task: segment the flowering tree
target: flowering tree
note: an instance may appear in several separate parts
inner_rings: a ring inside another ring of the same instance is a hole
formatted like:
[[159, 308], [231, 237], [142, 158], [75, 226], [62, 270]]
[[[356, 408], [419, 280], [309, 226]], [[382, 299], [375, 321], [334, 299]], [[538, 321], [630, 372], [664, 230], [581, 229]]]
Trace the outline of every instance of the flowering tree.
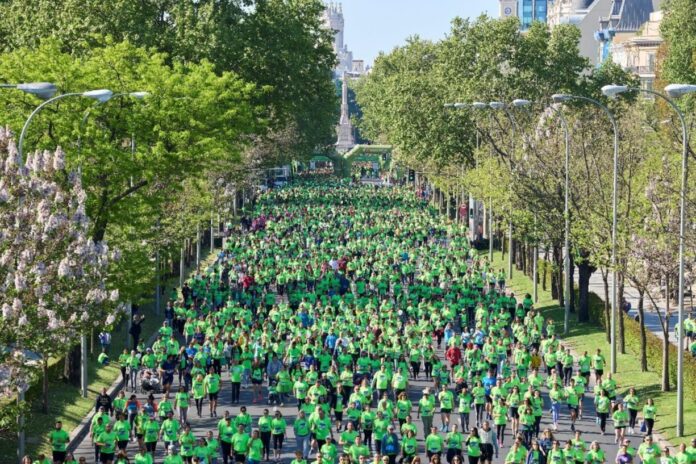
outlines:
[[65, 153], [59, 148], [54, 152], [37, 152], [28, 157], [24, 166], [19, 164], [16, 147], [8, 130], [0, 129], [0, 345], [5, 348], [2, 361], [7, 367], [18, 357], [33, 353], [41, 356], [38, 363], [23, 362], [13, 366], [13, 379], [0, 384], [10, 394], [17, 387], [15, 378], [24, 383], [39, 365], [43, 373], [43, 410], [47, 412], [48, 358], [65, 354], [75, 342], [80, 334], [102, 325], [115, 323], [120, 308], [118, 291], [107, 289], [106, 279], [110, 263], [118, 257], [118, 252], [112, 252], [105, 243], [94, 242], [89, 238], [89, 222], [85, 212], [86, 195], [79, 174], [65, 172]]
[[[660, 156], [658, 155], [649, 160], [644, 174], [647, 178], [645, 182], [645, 198], [641, 208], [636, 211], [637, 220], [642, 221], [642, 227], [636, 229], [632, 237], [632, 243], [628, 255], [626, 275], [638, 289], [641, 296], [645, 295], [655, 308], [661, 325], [663, 345], [662, 391], [670, 391], [669, 352], [670, 318], [674, 309], [670, 304], [678, 287], [679, 270], [678, 265], [679, 221], [679, 210], [678, 193], [674, 187], [675, 179], [678, 179], [678, 157]], [[685, 261], [686, 269], [685, 280], [687, 289], [693, 281], [693, 259], [689, 257]], [[664, 315], [659, 308], [658, 301], [664, 285], [665, 305]], [[641, 324], [643, 324], [642, 303], [640, 309]]]

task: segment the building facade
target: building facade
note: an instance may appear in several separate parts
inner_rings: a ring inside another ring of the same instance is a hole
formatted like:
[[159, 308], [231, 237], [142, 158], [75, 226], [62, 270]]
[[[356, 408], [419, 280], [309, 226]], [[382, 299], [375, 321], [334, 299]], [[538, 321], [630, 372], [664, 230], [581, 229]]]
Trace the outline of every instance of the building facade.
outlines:
[[581, 33], [581, 37], [579, 47], [581, 55], [587, 58], [593, 65], [597, 63], [597, 46], [595, 34], [600, 18], [609, 14], [613, 0], [499, 0], [501, 18], [515, 16], [519, 17], [521, 30], [526, 31], [534, 21], [546, 22], [552, 28], [564, 24], [571, 24], [577, 26]]
[[336, 66], [334, 70], [334, 78], [336, 82], [341, 84], [341, 113], [339, 123], [336, 127], [337, 140], [336, 145], [336, 151], [340, 154], [347, 152], [355, 146], [355, 131], [350, 118], [348, 91], [348, 79], [362, 75], [369, 71], [366, 67], [363, 60], [353, 60], [353, 54], [348, 48], [344, 40], [345, 24], [342, 5], [336, 2], [331, 2], [326, 5], [323, 18], [325, 27], [333, 31], [334, 35], [333, 48], [336, 55]]
[[547, 18], [549, 5], [549, 0], [520, 0], [519, 17], [520, 18], [521, 30], [528, 30], [533, 21], [547, 22]]
[[608, 18], [601, 24], [602, 28], [598, 31], [597, 35], [599, 42], [599, 53], [601, 61], [610, 59], [624, 69], [633, 72], [640, 78], [641, 86], [646, 89], [652, 90], [656, 71], [656, 59], [658, 50], [663, 43], [663, 39], [660, 32], [660, 27], [663, 16], [662, 11], [648, 11], [654, 7], [645, 8], [641, 13], [647, 14], [641, 15], [627, 16], [636, 20], [636, 21], [647, 15], [647, 20], [641, 24], [631, 23], [620, 17]]
[[335, 2], [331, 2], [326, 5], [323, 17], [324, 24], [326, 28], [334, 32], [333, 48], [337, 58], [336, 68], [334, 70], [334, 77], [338, 79], [342, 78], [344, 72], [353, 75], [363, 75], [367, 70], [362, 60], [354, 60], [352, 51], [348, 47], [344, 40], [345, 26], [342, 4]]

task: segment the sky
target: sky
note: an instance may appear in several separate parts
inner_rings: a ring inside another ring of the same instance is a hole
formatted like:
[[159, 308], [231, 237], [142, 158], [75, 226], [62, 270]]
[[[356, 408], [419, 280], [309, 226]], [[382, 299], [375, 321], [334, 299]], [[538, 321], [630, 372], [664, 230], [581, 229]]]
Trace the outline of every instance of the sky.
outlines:
[[475, 18], [484, 12], [493, 17], [498, 17], [498, 0], [342, 0], [345, 23], [344, 41], [353, 52], [354, 59], [362, 59], [370, 66], [380, 51], [390, 52], [395, 46], [403, 44], [406, 38], [412, 35], [418, 35], [425, 39], [437, 40], [443, 38], [450, 29], [451, 20], [457, 16]]

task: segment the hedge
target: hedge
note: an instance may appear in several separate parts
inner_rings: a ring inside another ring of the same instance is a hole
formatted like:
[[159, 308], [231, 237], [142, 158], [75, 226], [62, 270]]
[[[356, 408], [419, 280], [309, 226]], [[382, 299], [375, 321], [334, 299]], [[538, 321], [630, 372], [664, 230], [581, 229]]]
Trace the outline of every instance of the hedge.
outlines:
[[[663, 360], [663, 340], [649, 330], [646, 330], [646, 353], [648, 368], [653, 371], [661, 373]], [[640, 323], [632, 318], [624, 317], [624, 336], [626, 349], [636, 355], [640, 356]], [[696, 400], [696, 360], [689, 353], [685, 353], [684, 360], [684, 389], [686, 399]], [[589, 296], [590, 312], [590, 320], [604, 328], [604, 303], [602, 299], [591, 291]], [[669, 347], [669, 378], [671, 386], [677, 384], [677, 347], [670, 342]]]

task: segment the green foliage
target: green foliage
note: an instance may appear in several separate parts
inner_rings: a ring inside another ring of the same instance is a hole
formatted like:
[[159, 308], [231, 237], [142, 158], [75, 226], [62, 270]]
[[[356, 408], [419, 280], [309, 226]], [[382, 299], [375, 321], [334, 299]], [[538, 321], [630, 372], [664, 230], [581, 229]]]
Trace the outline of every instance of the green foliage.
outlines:
[[664, 17], [661, 26], [661, 33], [665, 40], [666, 54], [661, 71], [662, 77], [666, 82], [692, 83], [696, 82], [696, 15], [694, 15], [696, 4], [695, 0], [666, 0], [663, 5]]
[[[58, 145], [66, 148], [68, 169], [81, 169], [88, 196], [87, 213], [93, 224], [92, 236], [96, 240], [106, 238], [115, 246], [124, 250], [123, 258], [112, 277], [125, 285], [121, 290], [126, 298], [137, 299], [151, 283], [143, 272], [142, 259], [144, 254], [151, 256], [155, 250], [133, 246], [151, 239], [152, 227], [165, 206], [182, 188], [185, 180], [197, 176], [220, 163], [232, 163], [239, 160], [247, 137], [264, 129], [258, 118], [259, 110], [252, 101], [256, 93], [255, 87], [229, 72], [217, 74], [209, 62], [167, 65], [163, 56], [124, 42], [95, 49], [91, 53], [76, 57], [61, 52], [58, 42], [49, 41], [34, 51], [23, 49], [0, 56], [0, 75], [9, 82], [52, 80], [65, 92], [78, 92], [98, 88], [108, 88], [117, 93], [145, 90], [151, 95], [141, 102], [129, 97], [117, 98], [103, 105], [94, 106], [92, 102], [83, 98], [65, 99], [46, 109], [34, 119], [25, 142], [25, 152]], [[4, 116], [11, 127], [21, 127], [29, 109], [37, 102], [19, 92], [2, 92], [0, 101], [8, 110]], [[190, 217], [177, 217], [188, 229], [189, 238], [196, 228]], [[89, 117], [83, 126], [78, 116], [87, 113]], [[193, 191], [191, 201], [200, 201], [199, 194]], [[135, 139], [135, 152], [131, 153], [131, 138]], [[78, 149], [75, 140], [82, 140]]]
[[38, 47], [43, 39], [50, 37], [57, 42], [62, 50], [74, 55], [91, 55], [94, 49], [116, 42], [128, 41], [136, 46], [162, 53], [166, 64], [210, 62], [216, 74], [233, 72], [262, 91], [255, 95], [255, 104], [264, 109], [264, 117], [272, 121], [271, 129], [278, 131], [291, 126], [297, 131], [292, 155], [305, 154], [317, 147], [332, 144], [334, 124], [338, 115], [338, 102], [330, 79], [335, 59], [331, 43], [331, 32], [323, 28], [320, 16], [324, 7], [321, 0], [201, 0], [194, 2], [186, 0], [117, 0], [106, 2], [94, 0], [68, 0], [57, 2], [46, 0], [11, 0], [0, 4], [0, 46], [6, 51]]

